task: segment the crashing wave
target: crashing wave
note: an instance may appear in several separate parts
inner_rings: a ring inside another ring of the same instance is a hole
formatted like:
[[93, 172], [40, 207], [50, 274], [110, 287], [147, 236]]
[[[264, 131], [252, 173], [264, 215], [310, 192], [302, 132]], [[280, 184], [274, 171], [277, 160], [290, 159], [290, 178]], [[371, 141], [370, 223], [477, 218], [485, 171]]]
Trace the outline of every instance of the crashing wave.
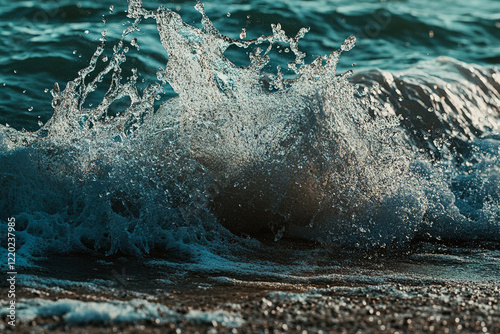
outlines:
[[[219, 33], [205, 14], [202, 3], [195, 6], [202, 16], [202, 30], [188, 25], [174, 11], [160, 7], [157, 11], [146, 10], [139, 1], [129, 1], [128, 16], [135, 22], [125, 30], [110, 59], [102, 53], [106, 47], [106, 33], [89, 64], [61, 91], [57, 85], [52, 92], [54, 115], [37, 133], [20, 133], [2, 126], [0, 132], [2, 140], [0, 173], [4, 191], [0, 200], [2, 219], [14, 215], [18, 221], [21, 251], [26, 257], [52, 251], [63, 252], [94, 251], [109, 254], [120, 252], [143, 254], [159, 248], [191, 251], [194, 243], [226, 253], [230, 239], [250, 243], [240, 235], [306, 238], [334, 245], [350, 247], [384, 247], [402, 245], [416, 239], [498, 239], [500, 235], [499, 219], [498, 160], [498, 137], [479, 137], [480, 133], [498, 132], [498, 72], [471, 68], [479, 83], [463, 83], [458, 70], [453, 88], [426, 74], [424, 67], [395, 77], [385, 72], [374, 72], [363, 77], [335, 73], [340, 55], [355, 46], [355, 37], [349, 36], [337, 51], [306, 64], [297, 44], [309, 29], [302, 28], [295, 37], [288, 37], [279, 24], [272, 25], [272, 35], [244, 41], [232, 39]], [[157, 71], [157, 80], [139, 92], [137, 83], [140, 73], [133, 68], [130, 78], [121, 77], [131, 47], [140, 43], [130, 36], [148, 19], [156, 21], [161, 42], [168, 55], [168, 64]], [[296, 59], [288, 65], [294, 76], [286, 76], [279, 66], [274, 75], [263, 71], [270, 60], [270, 51], [279, 45], [289, 47]], [[223, 55], [230, 46], [249, 50], [250, 66], [237, 66]], [[108, 81], [110, 85], [97, 107], [91, 107], [84, 102]], [[363, 93], [348, 80], [380, 83], [378, 89]], [[456, 138], [472, 149], [468, 157], [445, 144]], [[432, 161], [419, 151], [428, 141], [436, 144], [430, 149], [442, 158]], [[155, 104], [169, 84], [177, 95], [156, 108]], [[129, 105], [114, 114], [111, 107], [124, 101]], [[480, 104], [488, 92], [493, 94], [489, 103]], [[98, 70], [98, 60], [106, 58], [106, 66]], [[404, 99], [395, 103], [393, 90]], [[457, 102], [457, 96], [468, 98]], [[425, 117], [418, 114], [425, 108]]]

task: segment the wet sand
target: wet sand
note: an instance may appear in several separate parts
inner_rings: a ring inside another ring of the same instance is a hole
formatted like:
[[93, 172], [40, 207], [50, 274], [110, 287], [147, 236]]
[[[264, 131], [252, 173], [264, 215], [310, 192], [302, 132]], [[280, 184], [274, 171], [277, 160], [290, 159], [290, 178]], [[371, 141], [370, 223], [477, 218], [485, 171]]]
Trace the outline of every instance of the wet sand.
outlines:
[[[74, 288], [20, 288], [17, 294], [18, 306], [29, 300], [46, 302], [69, 299], [87, 302], [127, 301], [133, 299], [145, 299], [155, 305], [163, 305], [178, 314], [175, 320], [169, 321], [161, 317], [131, 322], [103, 322], [84, 324], [68, 323], [63, 315], [38, 316], [27, 322], [18, 322], [14, 330], [7, 325], [3, 315], [0, 325], [3, 333], [202, 333], [390, 333], [500, 333], [500, 288], [496, 282], [481, 282], [453, 281], [417, 284], [413, 281], [407, 282], [403, 279], [399, 282], [372, 285], [335, 282], [331, 284], [284, 283], [229, 280], [223, 283], [202, 284], [183, 289], [141, 292], [115, 288], [96, 291], [82, 287]], [[224, 314], [240, 321], [237, 325], [214, 320], [187, 317], [195, 311], [207, 312], [221, 310]]]

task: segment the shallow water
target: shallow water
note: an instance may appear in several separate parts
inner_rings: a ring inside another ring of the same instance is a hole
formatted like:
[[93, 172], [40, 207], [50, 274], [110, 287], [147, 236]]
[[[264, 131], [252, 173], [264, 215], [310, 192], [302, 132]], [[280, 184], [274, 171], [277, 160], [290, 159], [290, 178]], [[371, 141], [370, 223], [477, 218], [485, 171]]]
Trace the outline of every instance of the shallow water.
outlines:
[[498, 281], [500, 229], [500, 71], [500, 4], [496, 1], [421, 2], [334, 1], [260, 1], [247, 5], [234, 0], [224, 6], [207, 1], [203, 6], [189, 1], [169, 4], [157, 11], [158, 1], [100, 2], [59, 0], [48, 2], [5, 2], [1, 8], [2, 48], [9, 51], [0, 60], [0, 150], [0, 218], [6, 225], [8, 217], [16, 218], [16, 261], [32, 286], [43, 285], [51, 266], [46, 260], [55, 255], [90, 257], [108, 270], [92, 265], [69, 270], [53, 275], [58, 280], [91, 281], [95, 272], [109, 270], [96, 285], [114, 282], [120, 261], [145, 261], [144, 271], [151, 271], [159, 286], [186, 286], [194, 274], [222, 280], [268, 280], [294, 283], [306, 281], [406, 282], [410, 276], [419, 279]]

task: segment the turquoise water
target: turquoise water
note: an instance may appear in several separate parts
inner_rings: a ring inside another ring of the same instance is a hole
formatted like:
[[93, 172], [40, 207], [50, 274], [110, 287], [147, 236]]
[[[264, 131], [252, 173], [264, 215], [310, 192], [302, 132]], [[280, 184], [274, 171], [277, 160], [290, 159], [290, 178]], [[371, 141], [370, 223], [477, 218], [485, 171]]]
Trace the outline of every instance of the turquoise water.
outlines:
[[[205, 2], [207, 13], [219, 30], [230, 37], [237, 38], [243, 27], [247, 29], [249, 38], [270, 34], [270, 23], [281, 23], [285, 31], [294, 34], [302, 27], [311, 27], [311, 31], [301, 44], [310, 61], [315, 56], [330, 53], [349, 35], [354, 34], [358, 39], [356, 50], [340, 62], [341, 69], [348, 69], [355, 62], [354, 69], [377, 68], [388, 70], [402, 70], [424, 60], [430, 60], [440, 56], [449, 56], [460, 61], [488, 66], [498, 65], [500, 58], [500, 4], [496, 0], [470, 1], [455, 1], [272, 1], [259, 1], [247, 4], [231, 0], [222, 5], [217, 2]], [[52, 89], [54, 82], [65, 83], [73, 78], [78, 71], [87, 64], [103, 29], [108, 29], [110, 38], [118, 38], [127, 19], [125, 11], [127, 6], [126, 1], [58, 1], [1, 1], [1, 45], [2, 50], [0, 75], [5, 86], [0, 88], [0, 124], [8, 123], [18, 129], [24, 128], [31, 131], [38, 129], [38, 115], [44, 123], [50, 118], [52, 111], [50, 94], [44, 93], [44, 89]], [[142, 29], [142, 53], [138, 55], [137, 66], [142, 69], [162, 66], [166, 59], [153, 32], [155, 28], [152, 22], [144, 22]], [[194, 10], [195, 1], [177, 1], [173, 3], [157, 1], [150, 1], [144, 4], [152, 8], [162, 5], [178, 10], [187, 23], [199, 26], [199, 13]], [[233, 56], [241, 62], [249, 61], [244, 52]], [[113, 13], [108, 9], [114, 5]]]
[[[18, 262], [27, 268], [50, 254], [89, 254], [104, 258], [122, 256], [159, 258], [169, 271], [232, 272], [283, 278], [279, 273], [343, 265], [344, 250], [355, 258], [373, 250], [403, 256], [416, 252], [407, 269], [432, 276], [437, 261], [455, 269], [438, 274], [446, 278], [462, 278], [457, 265], [438, 247], [464, 247], [458, 258], [488, 247], [487, 268], [498, 268], [500, 233], [500, 71], [500, 3], [496, 1], [306, 1], [204, 2], [204, 8], [191, 1], [168, 3], [144, 0], [143, 7], [122, 1], [56, 1], [1, 1], [0, 132], [0, 220], [15, 216], [18, 229]], [[478, 275], [483, 259], [476, 257], [465, 263], [471, 280], [497, 279], [494, 269]], [[317, 248], [321, 250], [321, 261], [303, 263]], [[291, 260], [273, 272], [275, 257]]]

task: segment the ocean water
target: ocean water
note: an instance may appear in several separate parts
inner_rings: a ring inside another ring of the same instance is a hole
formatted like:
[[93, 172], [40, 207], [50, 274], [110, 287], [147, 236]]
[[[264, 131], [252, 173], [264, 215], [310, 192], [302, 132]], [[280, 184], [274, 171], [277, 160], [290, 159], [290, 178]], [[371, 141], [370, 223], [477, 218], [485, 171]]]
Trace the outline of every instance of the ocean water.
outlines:
[[[97, 280], [104, 287], [117, 258], [145, 263], [136, 269], [151, 276], [155, 285], [198, 284], [185, 278], [186, 273], [211, 277], [215, 283], [241, 279], [295, 282], [332, 280], [384, 282], [413, 277], [498, 282], [500, 262], [500, 2], [494, 0], [472, 1], [255, 1], [250, 4], [239, 1], [196, 3], [192, 1], [54, 1], [1, 1], [0, 108], [0, 219], [6, 232], [9, 217], [16, 218], [16, 263], [27, 285], [38, 286]], [[52, 259], [62, 256], [84, 263], [76, 266], [59, 259], [56, 271]], [[81, 270], [98, 267], [109, 273]]]

